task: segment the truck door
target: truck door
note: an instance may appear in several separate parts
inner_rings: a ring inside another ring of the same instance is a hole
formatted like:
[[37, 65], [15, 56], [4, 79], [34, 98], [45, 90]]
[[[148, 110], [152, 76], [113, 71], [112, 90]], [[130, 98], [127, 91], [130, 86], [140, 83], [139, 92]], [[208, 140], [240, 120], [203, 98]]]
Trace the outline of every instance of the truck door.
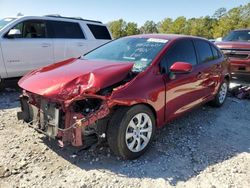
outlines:
[[3, 57], [8, 77], [17, 77], [21, 76], [30, 71], [46, 65], [51, 64], [54, 62], [53, 46], [52, 39], [49, 38], [45, 21], [41, 20], [27, 20], [19, 23], [11, 29], [16, 29], [20, 31], [19, 34], [13, 35], [8, 35], [8, 32], [6, 33], [1, 42]]

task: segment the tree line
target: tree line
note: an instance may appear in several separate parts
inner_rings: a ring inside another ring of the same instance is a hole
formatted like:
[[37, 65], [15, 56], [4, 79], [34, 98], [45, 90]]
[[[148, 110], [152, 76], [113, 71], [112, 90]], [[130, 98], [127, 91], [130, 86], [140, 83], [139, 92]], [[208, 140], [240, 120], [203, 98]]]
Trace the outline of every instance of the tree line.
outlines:
[[183, 16], [174, 19], [167, 17], [161, 21], [157, 23], [151, 20], [146, 21], [142, 27], [138, 27], [137, 23], [133, 22], [127, 22], [122, 19], [112, 21], [108, 23], [111, 32], [114, 38], [119, 38], [125, 36], [133, 35], [137, 34], [156, 33], [160, 33], [181, 34], [198, 36], [210, 39], [224, 36], [226, 34], [230, 31], [236, 29], [246, 28], [250, 28], [250, 3], [246, 4], [248, 5], [241, 6], [227, 10], [224, 8], [220, 8], [216, 10], [212, 16], [208, 16], [196, 18], [192, 18], [188, 19]]

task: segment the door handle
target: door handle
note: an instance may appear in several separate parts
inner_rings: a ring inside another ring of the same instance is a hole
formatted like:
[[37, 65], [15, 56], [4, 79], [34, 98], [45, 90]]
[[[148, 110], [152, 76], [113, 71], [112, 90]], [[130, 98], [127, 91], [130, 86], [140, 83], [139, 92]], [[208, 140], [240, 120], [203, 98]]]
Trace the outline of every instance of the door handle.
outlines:
[[51, 45], [48, 43], [42, 43], [42, 47], [49, 47]]
[[216, 63], [215, 68], [221, 68], [222, 67], [221, 64], [217, 64]]
[[81, 47], [85, 45], [82, 43], [77, 43], [77, 46]]

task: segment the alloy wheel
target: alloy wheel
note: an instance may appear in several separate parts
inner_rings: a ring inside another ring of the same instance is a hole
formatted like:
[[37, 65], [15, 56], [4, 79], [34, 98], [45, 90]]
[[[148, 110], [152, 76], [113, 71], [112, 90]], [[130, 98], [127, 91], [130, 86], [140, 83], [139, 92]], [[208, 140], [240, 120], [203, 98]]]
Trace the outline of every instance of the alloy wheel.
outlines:
[[152, 133], [152, 129], [153, 129], [152, 125], [152, 121], [148, 114], [144, 113], [138, 113], [131, 119], [127, 127], [125, 136], [126, 144], [128, 148], [131, 152], [139, 152], [143, 150], [148, 144], [150, 140]]

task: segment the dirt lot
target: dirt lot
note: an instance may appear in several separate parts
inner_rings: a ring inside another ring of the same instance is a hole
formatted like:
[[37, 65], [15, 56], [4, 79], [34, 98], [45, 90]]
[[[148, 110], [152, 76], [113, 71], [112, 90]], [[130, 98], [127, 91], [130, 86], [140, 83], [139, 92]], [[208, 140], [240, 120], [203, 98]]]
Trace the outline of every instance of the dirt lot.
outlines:
[[101, 146], [91, 150], [78, 152], [72, 148], [59, 148], [56, 144], [27, 126], [27, 125], [16, 119], [16, 113], [19, 109], [18, 92], [14, 90], [0, 92], [0, 188], [13, 187], [125, 187], [170, 187], [174, 186], [181, 187], [250, 187], [250, 100], [240, 100], [229, 97], [223, 107], [219, 109], [213, 108], [206, 105], [197, 109], [183, 117], [173, 122], [158, 132], [155, 140], [151, 148], [144, 156], [137, 160], [131, 161], [123, 161], [112, 154], [106, 145]]

